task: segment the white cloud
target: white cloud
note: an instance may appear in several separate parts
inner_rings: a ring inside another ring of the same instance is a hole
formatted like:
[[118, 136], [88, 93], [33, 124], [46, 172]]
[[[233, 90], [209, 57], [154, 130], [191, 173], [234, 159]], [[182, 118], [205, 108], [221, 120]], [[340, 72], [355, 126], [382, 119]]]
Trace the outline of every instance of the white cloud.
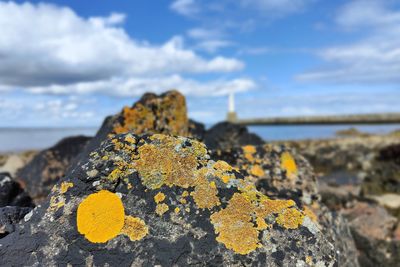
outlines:
[[[65, 94], [69, 93], [74, 94], [86, 94], [94, 92], [107, 92], [112, 95], [124, 97], [129, 96], [139, 96], [147, 92], [161, 93], [168, 89], [177, 89], [186, 95], [203, 96], [215, 96], [228, 94], [230, 91], [241, 92], [250, 90], [256, 88], [256, 83], [249, 79], [221, 80], [208, 81], [199, 82], [195, 80], [182, 78], [180, 75], [172, 75], [153, 78], [117, 78], [108, 80], [92, 82], [85, 82], [68, 85], [58, 85], [31, 87], [27, 88], [31, 93], [40, 94], [46, 93], [49, 94]], [[118, 90], [109, 90], [112, 88], [118, 88]]]
[[216, 53], [219, 49], [235, 45], [232, 41], [226, 40], [226, 34], [220, 29], [192, 28], [187, 33], [188, 36], [196, 41], [195, 49], [202, 50], [211, 53]]
[[[166, 77], [173, 77], [178, 74], [226, 73], [240, 70], [244, 68], [244, 64], [237, 59], [218, 56], [208, 59], [184, 47], [184, 41], [182, 37], [174, 37], [160, 46], [132, 39], [120, 25], [126, 20], [125, 14], [113, 13], [107, 17], [82, 18], [68, 8], [47, 4], [19, 4], [12, 2], [0, 2], [0, 27], [1, 31], [0, 46], [0, 90], [6, 90], [12, 88], [26, 88], [31, 91], [41, 92], [68, 93], [72, 90], [79, 92], [95, 92], [99, 90], [107, 94], [124, 94], [128, 89], [132, 93], [133, 88], [119, 87], [104, 87], [105, 84], [110, 85], [123, 86], [127, 85], [132, 81], [150, 80], [155, 81], [164, 81]], [[189, 93], [200, 94], [197, 92], [192, 92], [188, 87]], [[163, 90], [168, 88], [162, 88], [160, 82], [159, 87]], [[182, 85], [175, 84], [179, 89]], [[153, 81], [152, 86], [157, 87]]]
[[181, 15], [190, 16], [197, 14], [199, 11], [199, 6], [196, 2], [195, 0], [176, 0], [171, 4], [170, 8]]
[[336, 83], [359, 83], [363, 84], [380, 83], [398, 83], [400, 79], [400, 11], [389, 5], [392, 2], [373, 0], [358, 0], [345, 5], [340, 11], [336, 20], [342, 29], [354, 31], [357, 30], [369, 32], [368, 36], [352, 44], [339, 46], [329, 47], [318, 52], [318, 56], [327, 63], [320, 69], [301, 74], [297, 78], [304, 81], [322, 81]]

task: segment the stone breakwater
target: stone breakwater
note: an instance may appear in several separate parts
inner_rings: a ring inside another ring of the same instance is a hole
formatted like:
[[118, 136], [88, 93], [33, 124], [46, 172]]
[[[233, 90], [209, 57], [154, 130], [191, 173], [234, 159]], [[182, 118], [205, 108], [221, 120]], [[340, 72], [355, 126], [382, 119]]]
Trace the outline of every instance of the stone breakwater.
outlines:
[[[125, 107], [121, 112], [106, 119], [94, 138], [72, 138], [44, 151], [39, 153], [13, 177], [3, 174], [0, 180], [0, 266], [52, 266], [56, 265], [89, 266], [273, 266], [359, 266], [357, 250], [347, 220], [339, 213], [330, 211], [322, 202], [316, 176], [307, 160], [288, 145], [265, 144], [260, 138], [247, 132], [245, 127], [222, 123], [206, 131], [204, 126], [189, 119], [186, 112], [185, 98], [175, 90], [161, 95], [147, 94], [131, 107]], [[15, 201], [20, 197], [29, 197], [24, 201]]]

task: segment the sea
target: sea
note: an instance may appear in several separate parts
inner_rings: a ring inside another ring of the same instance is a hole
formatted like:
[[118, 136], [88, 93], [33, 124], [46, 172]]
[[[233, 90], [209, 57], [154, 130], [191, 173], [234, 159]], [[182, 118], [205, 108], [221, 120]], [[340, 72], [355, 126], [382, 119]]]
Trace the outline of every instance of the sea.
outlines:
[[[90, 136], [94, 136], [98, 129], [95, 126], [90, 128], [0, 128], [0, 152], [19, 152], [27, 150], [38, 150], [50, 147], [65, 137], [81, 135]], [[257, 134], [267, 141], [303, 140], [308, 139], [322, 139], [337, 138], [336, 131], [345, 130], [351, 128], [355, 128], [362, 132], [374, 134], [386, 134], [396, 130], [400, 130], [400, 124], [392, 124], [390, 125], [331, 125], [277, 126], [249, 126], [249, 131]], [[206, 126], [211, 128], [211, 125]]]

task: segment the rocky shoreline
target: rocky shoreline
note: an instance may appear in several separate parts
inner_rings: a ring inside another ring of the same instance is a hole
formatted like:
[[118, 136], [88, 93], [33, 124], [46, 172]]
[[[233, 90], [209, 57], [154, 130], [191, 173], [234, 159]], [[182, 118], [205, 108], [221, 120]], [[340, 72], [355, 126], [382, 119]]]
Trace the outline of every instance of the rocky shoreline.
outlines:
[[0, 157], [0, 170], [10, 172], [0, 174], [0, 266], [36, 265], [137, 266], [376, 266], [397, 266], [400, 261], [400, 228], [397, 201], [400, 185], [399, 173], [400, 139], [398, 135], [380, 136], [361, 135], [342, 139], [267, 143], [244, 127], [221, 122], [208, 130], [201, 124], [188, 119], [186, 111], [185, 98], [177, 92], [173, 91], [161, 95], [147, 94], [131, 107], [126, 107], [119, 113], [106, 119], [94, 138], [74, 137], [65, 139], [49, 149], [20, 156], [22, 164], [11, 164], [10, 158]]

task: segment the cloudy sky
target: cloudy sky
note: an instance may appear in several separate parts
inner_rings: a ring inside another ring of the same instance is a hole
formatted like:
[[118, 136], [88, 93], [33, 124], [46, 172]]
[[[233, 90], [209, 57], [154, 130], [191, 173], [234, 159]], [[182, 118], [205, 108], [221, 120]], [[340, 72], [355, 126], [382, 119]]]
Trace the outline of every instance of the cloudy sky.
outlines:
[[130, 105], [146, 91], [160, 93], [171, 88], [177, 88], [186, 95], [191, 118], [210, 123], [224, 119], [227, 107], [227, 92], [236, 91], [236, 108], [240, 117], [252, 117], [383, 112], [400, 112], [400, 2], [395, 0], [213, 0], [170, 0], [103, 1], [59, 0], [50, 2], [32, 1], [0, 2], [0, 127], [16, 126], [27, 127], [66, 127], [99, 125], [105, 116], [119, 111], [123, 105]]

